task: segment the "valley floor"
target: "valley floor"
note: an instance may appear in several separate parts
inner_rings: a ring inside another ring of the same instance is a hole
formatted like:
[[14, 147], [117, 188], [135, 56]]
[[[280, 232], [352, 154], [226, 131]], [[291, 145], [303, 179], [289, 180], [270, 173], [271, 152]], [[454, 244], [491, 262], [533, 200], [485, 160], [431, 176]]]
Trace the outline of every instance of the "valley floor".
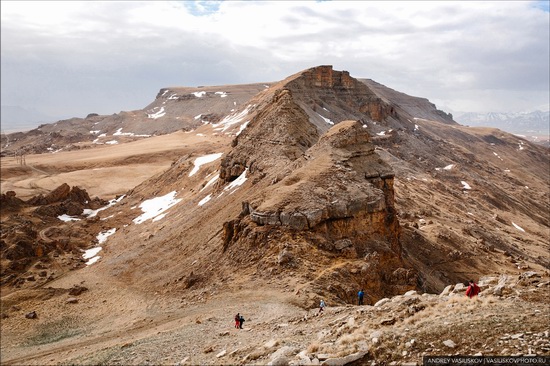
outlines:
[[[550, 310], [548, 276], [496, 277], [486, 279], [481, 296], [473, 299], [466, 298], [462, 290], [440, 295], [410, 293], [381, 301], [374, 305], [328, 306], [324, 314], [317, 316], [318, 309], [303, 309], [295, 305], [297, 295], [289, 285], [255, 282], [253, 288], [230, 291], [226, 288], [193, 291], [180, 297], [172, 295], [147, 295], [136, 289], [118, 286], [117, 282], [83, 269], [78, 278], [89, 289], [77, 297], [78, 303], [68, 303], [69, 294], [51, 289], [18, 291], [2, 297], [2, 334], [1, 357], [3, 365], [95, 365], [99, 364], [120, 365], [214, 365], [317, 364], [349, 364], [355, 358], [360, 364], [421, 363], [424, 355], [550, 355]], [[70, 288], [74, 283], [76, 271], [50, 284], [54, 288]], [[237, 311], [245, 316], [244, 330], [235, 329], [233, 318]], [[36, 319], [25, 319], [25, 314], [34, 310], [38, 314]], [[507, 284], [498, 290], [498, 280]]]

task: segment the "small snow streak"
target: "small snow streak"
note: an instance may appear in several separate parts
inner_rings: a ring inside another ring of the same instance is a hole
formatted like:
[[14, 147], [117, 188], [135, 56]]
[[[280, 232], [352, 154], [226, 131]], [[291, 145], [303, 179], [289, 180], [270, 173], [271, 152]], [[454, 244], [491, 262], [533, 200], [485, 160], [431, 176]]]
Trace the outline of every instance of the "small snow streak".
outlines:
[[[240, 186], [245, 183], [246, 179], [247, 180], [246, 176], [247, 172], [247, 169], [245, 169], [245, 170], [238, 178], [231, 182], [228, 186], [224, 188], [224, 191], [230, 190], [230, 189], [239, 187]], [[236, 190], [234, 190], [229, 193], [231, 194]]]
[[208, 195], [201, 200], [198, 204], [198, 206], [201, 206], [208, 202], [212, 197], [211, 198], [211, 194]]
[[219, 176], [219, 174], [217, 174], [207, 182], [207, 184], [199, 191], [201, 192], [206, 189], [206, 188], [210, 186], [217, 180], [218, 180]]
[[90, 265], [98, 261], [101, 257], [100, 256], [96, 256], [92, 258], [86, 262], [86, 265]]
[[121, 201], [125, 196], [124, 194], [117, 199], [114, 199], [110, 200], [108, 205], [103, 207], [96, 210], [86, 209], [84, 209], [82, 214], [85, 215], [90, 218], [93, 217], [95, 217], [99, 212], [108, 208], [116, 204], [116, 203]]
[[241, 132], [242, 134], [242, 132], [248, 125], [250, 121], [247, 121], [241, 125], [239, 130], [236, 134], [236, 136], [240, 135]]
[[334, 125], [334, 122], [328, 118], [326, 118], [323, 116], [319, 114], [318, 114], [325, 122], [331, 125]]
[[70, 216], [66, 214], [64, 214], [57, 217], [57, 218], [65, 222], [75, 221], [79, 221], [80, 219], [76, 217]]
[[471, 188], [471, 187], [467, 182], [463, 181], [461, 181], [461, 185], [462, 183], [463, 185], [462, 189], [466, 190], [470, 190]]
[[512, 221], [513, 226], [517, 229], [523, 232], [525, 232], [525, 230], [513, 222]]

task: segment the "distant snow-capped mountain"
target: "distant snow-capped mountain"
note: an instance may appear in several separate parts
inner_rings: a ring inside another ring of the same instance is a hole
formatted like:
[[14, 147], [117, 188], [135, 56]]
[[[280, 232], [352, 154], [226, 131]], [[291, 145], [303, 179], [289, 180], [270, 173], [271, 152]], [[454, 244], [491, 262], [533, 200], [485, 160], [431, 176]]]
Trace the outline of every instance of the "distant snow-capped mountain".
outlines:
[[526, 135], [550, 135], [550, 111], [537, 111], [530, 112], [508, 113], [491, 112], [489, 113], [465, 113], [457, 112], [453, 113], [454, 120], [461, 124], [470, 126], [481, 127], [494, 127], [512, 133]]

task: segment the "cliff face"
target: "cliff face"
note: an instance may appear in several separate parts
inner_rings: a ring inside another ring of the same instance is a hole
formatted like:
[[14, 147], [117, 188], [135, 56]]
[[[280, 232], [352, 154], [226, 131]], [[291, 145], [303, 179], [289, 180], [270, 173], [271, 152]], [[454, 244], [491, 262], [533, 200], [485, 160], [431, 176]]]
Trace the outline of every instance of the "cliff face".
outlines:
[[[351, 77], [347, 71], [334, 71], [331, 66], [319, 66], [307, 70], [287, 80], [286, 87], [293, 92], [295, 99], [311, 118], [313, 122], [321, 116], [326, 120], [336, 122], [348, 119], [355, 119], [365, 121], [374, 121], [381, 122], [388, 118], [398, 118], [394, 106], [385, 101], [360, 81]], [[316, 124], [322, 131], [328, 130], [327, 122]]]

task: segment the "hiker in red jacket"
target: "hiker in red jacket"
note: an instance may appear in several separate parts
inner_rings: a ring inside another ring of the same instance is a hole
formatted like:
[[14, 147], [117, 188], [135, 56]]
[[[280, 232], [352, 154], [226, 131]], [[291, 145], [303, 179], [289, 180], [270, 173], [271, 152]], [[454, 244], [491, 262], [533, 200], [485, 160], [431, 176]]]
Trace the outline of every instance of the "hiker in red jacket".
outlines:
[[235, 316], [234, 321], [235, 319], [235, 328], [239, 329], [241, 328], [241, 324], [240, 317], [241, 319], [240, 313], [237, 313]]
[[470, 280], [469, 283], [468, 287], [466, 291], [466, 296], [470, 297], [468, 298], [473, 298], [473, 297], [478, 295], [480, 291], [480, 289], [476, 283], [472, 280]]

